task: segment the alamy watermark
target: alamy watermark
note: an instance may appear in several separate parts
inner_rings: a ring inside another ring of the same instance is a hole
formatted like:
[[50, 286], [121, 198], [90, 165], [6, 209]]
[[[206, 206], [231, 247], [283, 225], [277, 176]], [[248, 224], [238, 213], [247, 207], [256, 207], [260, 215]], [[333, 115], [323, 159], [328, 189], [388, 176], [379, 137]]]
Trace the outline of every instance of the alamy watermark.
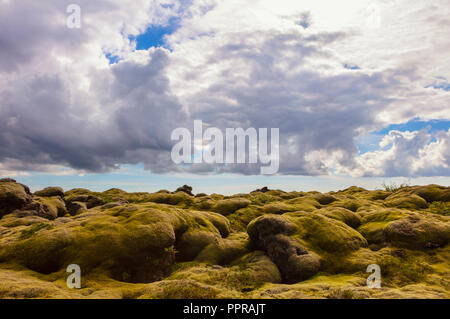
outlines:
[[367, 278], [366, 282], [368, 287], [371, 288], [381, 288], [381, 269], [379, 265], [375, 264], [369, 264], [366, 270], [367, 273], [373, 273]]
[[68, 4], [66, 11], [69, 15], [66, 20], [66, 24], [69, 29], [77, 29], [81, 28], [81, 7], [77, 4], [70, 4], [69, 6]]
[[209, 127], [203, 133], [203, 124], [201, 120], [195, 120], [193, 134], [186, 128], [177, 128], [172, 131], [171, 139], [179, 142], [173, 146], [171, 154], [172, 161], [177, 164], [190, 164], [195, 163], [218, 164], [240, 164], [247, 163], [252, 164], [261, 163], [260, 173], [266, 175], [276, 174], [279, 169], [279, 128], [270, 128], [270, 152], [269, 149], [269, 137], [267, 128], [260, 128], [257, 130], [254, 128], [225, 128], [225, 139], [222, 131], [215, 127]]
[[67, 287], [71, 289], [80, 289], [81, 287], [81, 269], [79, 265], [75, 264], [72, 264], [67, 267], [66, 271], [67, 273], [71, 273], [68, 277], [66, 281]]

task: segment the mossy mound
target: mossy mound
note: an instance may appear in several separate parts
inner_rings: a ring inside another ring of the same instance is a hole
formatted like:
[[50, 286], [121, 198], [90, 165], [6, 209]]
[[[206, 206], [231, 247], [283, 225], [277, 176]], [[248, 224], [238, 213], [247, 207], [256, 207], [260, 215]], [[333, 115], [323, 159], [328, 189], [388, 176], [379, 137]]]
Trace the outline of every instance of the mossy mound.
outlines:
[[212, 210], [226, 216], [231, 214], [238, 210], [246, 207], [250, 205], [251, 202], [247, 199], [243, 198], [232, 198], [228, 199], [218, 200], [212, 208]]
[[16, 260], [21, 264], [40, 273], [50, 273], [55, 272], [72, 263], [80, 265], [84, 272], [88, 272], [97, 267], [103, 268], [111, 272], [112, 277], [122, 281], [137, 282], [148, 282], [158, 280], [167, 275], [171, 265], [175, 260], [175, 246], [180, 249], [180, 255], [193, 259], [202, 248], [216, 238], [221, 238], [221, 233], [213, 224], [218, 224], [225, 236], [229, 230], [229, 224], [223, 216], [217, 214], [204, 212], [190, 212], [167, 208], [160, 210], [150, 207], [136, 207], [129, 205], [122, 208], [114, 208], [107, 210], [97, 210], [91, 213], [88, 211], [76, 216], [72, 220], [61, 225], [50, 223], [50, 227], [41, 229], [27, 238], [5, 245], [0, 254], [3, 258]]
[[34, 197], [33, 200], [40, 203], [41, 204], [45, 207], [44, 210], [46, 210], [51, 217], [51, 219], [54, 219], [58, 217], [62, 217], [66, 215], [68, 211], [67, 210], [65, 202], [59, 196], [55, 196], [51, 197], [50, 196], [46, 197]]
[[0, 182], [0, 218], [5, 215], [17, 209], [19, 209], [31, 202], [32, 198], [26, 191], [26, 189], [20, 184], [13, 182]]
[[427, 216], [415, 214], [402, 219], [391, 222], [383, 230], [386, 240], [396, 246], [414, 249], [428, 249], [440, 247], [447, 245], [450, 241], [450, 223], [447, 219], [439, 218], [435, 216]]
[[62, 188], [60, 187], [48, 187], [42, 190], [38, 191], [37, 190], [34, 194], [35, 196], [44, 197], [53, 197], [57, 196], [64, 197], [65, 194]]
[[196, 260], [200, 262], [218, 265], [225, 265], [230, 263], [234, 260], [240, 257], [249, 252], [249, 242], [247, 234], [243, 233], [236, 233], [231, 236], [227, 238], [223, 239], [217, 239], [206, 246], [197, 254]]
[[450, 187], [445, 187], [437, 185], [429, 185], [427, 186], [420, 186], [412, 187], [412, 193], [417, 195], [424, 199], [429, 203], [437, 201], [444, 202], [450, 202]]
[[353, 228], [358, 228], [361, 224], [361, 219], [358, 215], [351, 211], [345, 208], [339, 207], [329, 207], [319, 210], [318, 212], [332, 219], [338, 220], [344, 223]]
[[392, 208], [394, 209], [381, 209], [368, 212], [361, 218], [361, 226], [356, 230], [365, 237], [369, 244], [377, 245], [381, 245], [385, 244], [386, 239], [385, 237], [384, 228], [391, 222], [402, 218], [409, 215], [405, 211], [398, 209]]
[[367, 241], [357, 232], [342, 222], [327, 217], [319, 214], [302, 212], [288, 213], [281, 216], [275, 215], [263, 215], [250, 223], [247, 230], [252, 244], [258, 249], [264, 250], [279, 267], [285, 282], [291, 283], [307, 279], [319, 271], [320, 265], [320, 256], [325, 253], [343, 253], [356, 250], [367, 245]]
[[385, 205], [388, 207], [393, 207], [409, 209], [413, 210], [417, 210], [424, 209], [428, 207], [426, 200], [419, 196], [414, 194], [407, 194], [400, 192], [401, 193], [396, 193], [389, 196], [385, 199]]

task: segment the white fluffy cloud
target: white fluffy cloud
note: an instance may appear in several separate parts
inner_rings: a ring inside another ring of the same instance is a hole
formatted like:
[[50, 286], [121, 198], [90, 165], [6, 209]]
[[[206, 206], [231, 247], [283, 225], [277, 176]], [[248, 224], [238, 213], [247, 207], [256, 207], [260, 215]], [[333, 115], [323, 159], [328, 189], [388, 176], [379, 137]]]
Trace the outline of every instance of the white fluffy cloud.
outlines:
[[356, 167], [349, 170], [348, 168], [341, 168], [345, 173], [349, 173], [356, 176], [410, 176], [414, 177], [421, 176], [448, 176], [450, 169], [450, 130], [446, 132], [439, 132], [433, 141], [432, 136], [424, 130], [412, 132], [408, 131], [402, 132], [394, 130], [384, 137], [380, 143], [381, 150], [366, 153], [356, 158]]
[[[128, 164], [144, 163], [146, 168], [155, 172], [166, 172], [183, 170], [170, 162], [170, 131], [179, 126], [190, 127], [195, 118], [215, 127], [280, 127], [280, 173], [312, 175], [335, 173], [377, 176], [424, 176], [449, 175], [449, 132], [391, 132], [383, 140], [383, 149], [359, 155], [354, 139], [394, 123], [405, 123], [412, 118], [450, 120], [450, 92], [436, 81], [448, 83], [450, 76], [450, 37], [450, 10], [446, 0], [436, 0], [432, 2], [347, 0], [343, 1], [290, 1], [286, 0], [230, 1], [117, 0], [77, 1], [82, 11], [82, 29], [66, 28], [66, 7], [71, 1], [2, 0], [0, 7], [0, 170], [4, 172], [39, 170], [62, 166], [84, 171], [104, 171]], [[131, 37], [141, 34], [151, 25], [166, 25], [174, 18], [179, 22], [177, 30], [165, 38], [168, 47], [137, 51]], [[215, 166], [190, 166], [193, 172], [233, 172], [252, 174], [260, 171], [255, 165]], [[118, 63], [110, 65], [105, 53], [120, 57]]]

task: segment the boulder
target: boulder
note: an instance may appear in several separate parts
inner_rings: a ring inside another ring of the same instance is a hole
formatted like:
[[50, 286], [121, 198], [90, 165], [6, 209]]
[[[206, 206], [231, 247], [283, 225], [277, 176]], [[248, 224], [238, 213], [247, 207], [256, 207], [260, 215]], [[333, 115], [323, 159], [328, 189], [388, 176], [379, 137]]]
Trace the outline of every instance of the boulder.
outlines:
[[270, 191], [270, 189], [266, 186], [262, 187], [264, 188], [258, 189], [257, 189], [251, 192], [251, 193], [258, 192], [265, 193]]
[[249, 252], [248, 249], [248, 236], [244, 233], [237, 233], [233, 236], [230, 236], [230, 238], [224, 239], [220, 239], [208, 245], [197, 255], [196, 260], [200, 262], [203, 262], [216, 265], [223, 265], [227, 264]]
[[436, 201], [446, 202], [450, 202], [450, 187], [446, 187], [437, 185], [430, 185], [426, 186], [419, 186], [413, 187], [412, 193], [417, 195], [421, 197], [427, 201], [429, 203]]
[[327, 205], [337, 200], [334, 196], [327, 194], [317, 194], [313, 196], [314, 199], [322, 205]]
[[193, 187], [186, 185], [183, 186], [178, 188], [175, 192], [175, 193], [178, 192], [183, 192], [191, 196], [194, 196], [192, 192]]
[[198, 231], [193, 230], [183, 233], [177, 242], [176, 248], [180, 253], [178, 257], [179, 261], [187, 261], [194, 260], [201, 251], [206, 247], [211, 244], [218, 244], [219, 238], [218, 234], [212, 232], [200, 230]]
[[55, 196], [51, 197], [34, 197], [33, 201], [37, 203], [37, 205], [35, 204], [36, 211], [41, 212], [41, 216], [52, 220], [58, 217], [62, 217], [66, 215], [67, 209], [65, 203], [60, 196]]
[[383, 232], [386, 240], [395, 246], [413, 249], [435, 248], [444, 246], [450, 242], [450, 224], [448, 220], [440, 219], [430, 216], [424, 216], [417, 214], [415, 214], [390, 223], [385, 227]]
[[25, 188], [21, 185], [17, 183], [13, 182], [6, 181], [0, 183], [0, 218], [5, 215], [8, 214], [17, 209], [20, 209], [28, 204], [32, 201], [32, 197], [27, 193]]
[[248, 199], [242, 198], [232, 198], [228, 199], [225, 199], [217, 201], [213, 208], [213, 211], [217, 212], [225, 216], [231, 214], [240, 209], [243, 208], [247, 207], [251, 203]]
[[316, 255], [311, 254], [297, 242], [288, 237], [297, 231], [297, 227], [293, 221], [285, 217], [274, 215], [266, 215], [258, 218], [254, 221], [250, 223], [247, 230], [252, 244], [254, 248], [266, 251], [271, 260], [277, 265], [282, 275], [284, 282], [289, 283], [297, 282], [308, 278], [318, 272], [320, 265], [320, 258]]
[[342, 222], [316, 213], [297, 212], [280, 215], [265, 215], [255, 219], [248, 226], [247, 230], [253, 248], [265, 251], [280, 270], [284, 282], [292, 283], [304, 280], [312, 276], [319, 271], [321, 264], [321, 253], [328, 258], [332, 255], [352, 252], [367, 246], [367, 241], [356, 231]]
[[52, 197], [57, 196], [64, 197], [64, 192], [62, 188], [60, 187], [48, 187], [44, 189], [43, 190], [37, 191], [33, 194], [36, 196], [43, 197]]
[[266, 214], [283, 214], [290, 211], [295, 211], [292, 206], [286, 204], [282, 202], [274, 202], [272, 203], [267, 204], [264, 206], [264, 210]]
[[400, 193], [396, 193], [387, 197], [384, 201], [387, 207], [394, 207], [408, 209], [413, 210], [417, 210], [424, 209], [428, 207], [426, 200], [416, 194], [412, 194], [401, 192]]
[[305, 280], [316, 274], [319, 270], [320, 266], [320, 260], [319, 256], [308, 251], [298, 243], [287, 236], [282, 234], [273, 236], [267, 246], [267, 254], [277, 265], [283, 277], [283, 281], [286, 283], [294, 283]]
[[75, 201], [73, 202], [68, 202], [66, 206], [67, 208], [68, 213], [73, 216], [78, 215], [88, 210], [87, 209], [85, 202], [79, 202]]
[[355, 213], [350, 210], [347, 209], [342, 207], [330, 207], [319, 210], [319, 214], [320, 213], [330, 218], [344, 222], [344, 223], [353, 228], [358, 228], [361, 224], [361, 220], [359, 216]]
[[128, 202], [126, 201], [115, 201], [117, 202], [113, 202], [107, 203], [101, 206], [102, 209], [109, 209], [111, 208], [123, 206], [128, 204]]
[[104, 202], [101, 198], [94, 196], [89, 196], [88, 201], [87, 199], [86, 205], [87, 209], [90, 209], [95, 207], [100, 206], [104, 204]]

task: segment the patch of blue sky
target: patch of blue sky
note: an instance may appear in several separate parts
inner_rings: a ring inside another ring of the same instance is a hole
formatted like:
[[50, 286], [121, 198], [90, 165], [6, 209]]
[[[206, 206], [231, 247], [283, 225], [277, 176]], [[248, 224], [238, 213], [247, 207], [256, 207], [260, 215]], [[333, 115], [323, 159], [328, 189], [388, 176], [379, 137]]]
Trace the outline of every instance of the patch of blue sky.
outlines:
[[406, 123], [398, 124], [393, 124], [386, 127], [374, 133], [374, 134], [378, 134], [385, 135], [389, 133], [389, 131], [395, 130], [404, 132], [405, 131], [416, 131], [420, 130], [425, 129], [429, 132], [432, 133], [439, 131], [447, 131], [450, 127], [450, 121], [446, 120], [438, 120], [422, 121], [416, 118]]
[[119, 62], [120, 61], [120, 57], [116, 55], [114, 55], [110, 53], [106, 53], [105, 55], [107, 59], [108, 59], [110, 64], [114, 64]]
[[359, 66], [352, 64], [346, 64], [348, 63], [344, 64], [344, 68], [351, 70], [359, 70], [360, 68]]
[[[408, 122], [399, 124], [393, 124], [386, 127], [382, 129], [368, 134], [364, 136], [360, 137], [355, 141], [359, 151], [359, 154], [363, 154], [369, 152], [375, 151], [380, 149], [379, 144], [384, 136], [388, 134], [389, 132], [394, 130], [403, 132], [408, 131], [412, 132], [417, 131], [424, 129], [428, 132], [432, 134], [441, 131], [448, 131], [450, 127], [450, 121], [446, 120], [438, 120], [422, 121], [416, 118]], [[431, 142], [436, 141], [435, 137], [431, 137]]]
[[147, 50], [152, 47], [163, 47], [167, 49], [171, 49], [167, 45], [166, 41], [166, 37], [171, 34], [175, 32], [179, 27], [180, 19], [176, 17], [171, 17], [166, 25], [152, 25], [147, 28], [145, 32], [137, 36], [129, 36], [129, 41], [135, 41], [136, 45], [136, 50]]
[[448, 78], [442, 77], [436, 77], [436, 79], [434, 83], [427, 86], [424, 88], [429, 88], [431, 87], [435, 89], [439, 89], [447, 91], [450, 91], [450, 84], [447, 79]]
[[379, 144], [381, 141], [384, 135], [370, 133], [366, 135], [357, 139], [356, 140], [356, 144], [358, 148], [359, 152], [359, 154], [363, 154], [368, 152], [372, 152], [380, 149]]

